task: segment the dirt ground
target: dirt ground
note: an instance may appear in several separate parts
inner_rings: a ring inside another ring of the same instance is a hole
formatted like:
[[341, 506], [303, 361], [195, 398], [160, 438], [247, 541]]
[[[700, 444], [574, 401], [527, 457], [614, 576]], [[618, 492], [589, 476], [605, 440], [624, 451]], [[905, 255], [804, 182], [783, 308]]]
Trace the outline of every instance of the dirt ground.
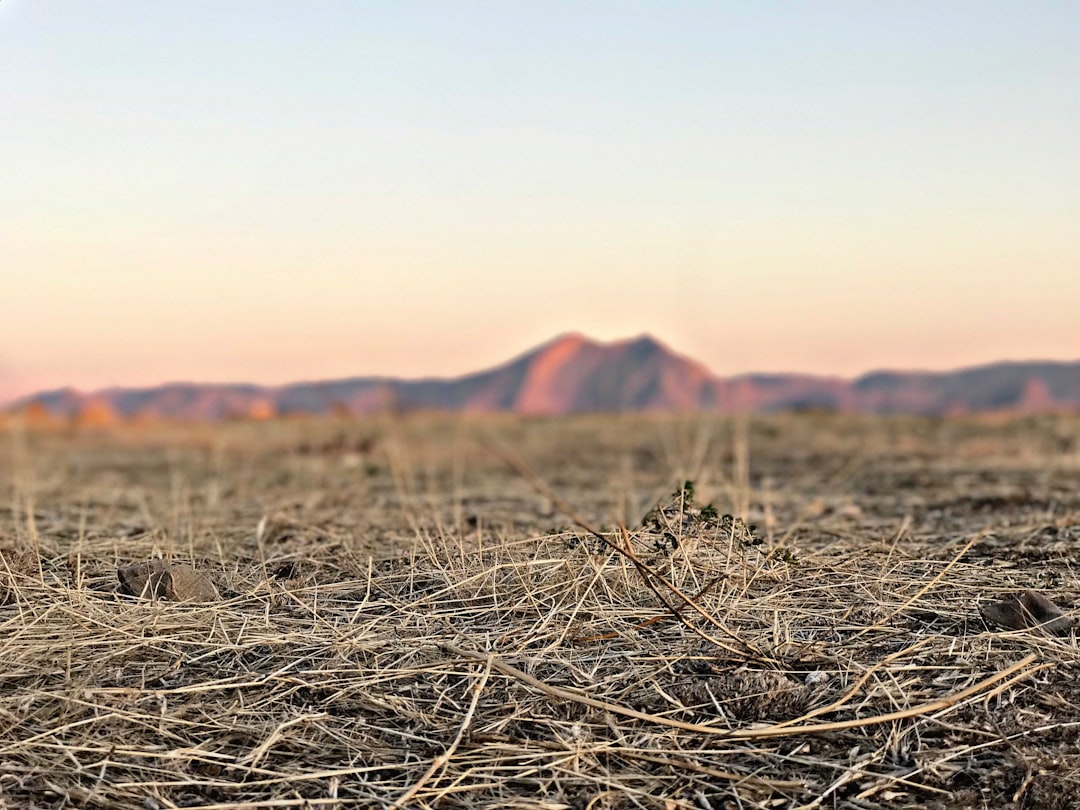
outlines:
[[[803, 414], [745, 417], [592, 416], [569, 419], [409, 417], [124, 427], [103, 432], [0, 433], [0, 807], [410, 807], [471, 808], [1080, 807], [1080, 650], [1071, 618], [1080, 602], [1080, 417], [918, 419]], [[212, 585], [209, 601], [184, 601], [182, 590], [124, 592], [117, 570], [157, 559], [187, 565]], [[1065, 612], [1058, 624], [1040, 626], [1021, 610], [1017, 627], [987, 622], [985, 612], [1029, 590]]]

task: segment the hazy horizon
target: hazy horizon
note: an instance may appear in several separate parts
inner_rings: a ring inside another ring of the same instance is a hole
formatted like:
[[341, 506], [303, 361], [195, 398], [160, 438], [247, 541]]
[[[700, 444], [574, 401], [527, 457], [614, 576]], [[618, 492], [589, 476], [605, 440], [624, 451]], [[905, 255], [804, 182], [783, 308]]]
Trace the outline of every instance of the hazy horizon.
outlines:
[[[639, 338], [650, 338], [656, 340], [672, 352], [695, 362], [701, 362], [660, 337], [647, 333], [623, 336], [610, 340], [596, 340], [593, 336], [574, 330], [555, 336], [550, 340], [515, 352], [496, 363], [455, 373], [435, 373], [410, 376], [356, 373], [335, 377], [313, 378], [298, 377], [269, 382], [250, 379], [225, 379], [215, 380], [201, 379], [163, 378], [155, 381], [131, 385], [123, 383], [81, 389], [77, 386], [60, 386], [50, 389], [36, 389], [19, 395], [9, 400], [0, 400], [0, 407], [33, 395], [52, 391], [74, 389], [83, 395], [118, 389], [156, 388], [171, 385], [249, 385], [270, 389], [299, 384], [327, 382], [337, 380], [384, 377], [404, 381], [413, 381], [427, 379], [454, 379], [492, 370], [506, 365], [557, 340], [573, 336], [604, 345], [627, 343]], [[839, 379], [849, 381], [880, 372], [894, 372], [903, 374], [946, 373], [985, 366], [1016, 364], [1080, 364], [1080, 357], [1062, 359], [1044, 358], [1007, 358], [968, 366], [937, 369], [910, 367], [872, 367], [851, 375], [814, 373], [792, 369], [769, 371], [749, 371], [726, 375], [718, 374], [706, 365], [706, 369], [718, 378], [735, 378], [758, 375], [802, 376]]]
[[493, 366], [569, 330], [607, 341], [647, 332], [719, 374], [789, 372], [853, 377], [875, 369], [946, 370], [1000, 361], [1080, 359], [1080, 181], [1079, 6], [1068, 2], [871, 5], [836, 2], [782, 4], [405, 2], [388, 7], [331, 2], [289, 7], [250, 2], [100, 5], [3, 0], [0, 4], [0, 138], [0, 291], [0, 403], [44, 389], [152, 385], [168, 381], [281, 383], [367, 375], [452, 377]]

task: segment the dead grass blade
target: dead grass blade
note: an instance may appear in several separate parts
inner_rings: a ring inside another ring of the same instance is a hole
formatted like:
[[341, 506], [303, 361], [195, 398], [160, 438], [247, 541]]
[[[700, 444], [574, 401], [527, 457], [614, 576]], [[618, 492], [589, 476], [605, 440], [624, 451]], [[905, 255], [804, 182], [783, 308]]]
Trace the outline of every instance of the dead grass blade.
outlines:
[[477, 660], [491, 660], [493, 667], [504, 674], [551, 696], [583, 704], [606, 712], [676, 729], [737, 740], [753, 740], [837, 731], [882, 724], [930, 714], [948, 709], [997, 685], [1004, 689], [1019, 682], [1052, 665], [1045, 664], [1029, 668], [1038, 658], [1033, 654], [965, 689], [936, 700], [908, 709], [875, 716], [843, 721], [805, 725], [786, 725], [763, 728], [739, 729], [720, 729], [713, 726], [683, 722], [594, 699], [575, 690], [552, 686], [490, 655], [444, 643], [441, 648], [452, 654]]

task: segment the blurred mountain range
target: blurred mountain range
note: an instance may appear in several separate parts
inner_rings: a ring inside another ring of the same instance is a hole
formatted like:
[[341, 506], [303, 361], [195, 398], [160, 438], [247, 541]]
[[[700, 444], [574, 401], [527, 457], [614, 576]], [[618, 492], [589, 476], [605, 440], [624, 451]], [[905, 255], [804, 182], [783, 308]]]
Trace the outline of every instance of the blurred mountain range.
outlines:
[[278, 386], [174, 383], [145, 388], [112, 388], [86, 394], [69, 388], [35, 394], [16, 402], [9, 409], [42, 419], [71, 419], [88, 424], [105, 424], [119, 420], [258, 418], [296, 414], [363, 415], [387, 410], [410, 411], [502, 412], [557, 415], [585, 412], [651, 412], [824, 410], [857, 413], [908, 413], [934, 415], [1003, 411], [1030, 413], [1061, 411], [1080, 412], [1080, 362], [1006, 362], [946, 372], [873, 372], [852, 380], [796, 374], [752, 374], [726, 378], [714, 377], [704, 366], [673, 351], [650, 336], [603, 344], [576, 333], [559, 337], [496, 368], [456, 378], [404, 380], [384, 377], [364, 377]]

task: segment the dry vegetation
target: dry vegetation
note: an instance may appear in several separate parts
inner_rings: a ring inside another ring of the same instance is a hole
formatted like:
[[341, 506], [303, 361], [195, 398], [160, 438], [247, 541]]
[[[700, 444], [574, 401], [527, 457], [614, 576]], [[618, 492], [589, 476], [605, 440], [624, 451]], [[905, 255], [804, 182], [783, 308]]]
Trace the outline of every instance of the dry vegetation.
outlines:
[[[740, 420], [633, 418], [474, 421], [433, 418], [128, 428], [106, 433], [0, 433], [0, 807], [484, 807], [501, 808], [1080, 807], [1080, 650], [1069, 622], [1080, 588], [1073, 560], [1080, 538], [1080, 420], [1063, 418], [995, 422], [802, 416]], [[1065, 609], [1067, 617], [1048, 629], [990, 626], [979, 608], [1033, 590]], [[212, 583], [185, 589], [192, 570]]]

